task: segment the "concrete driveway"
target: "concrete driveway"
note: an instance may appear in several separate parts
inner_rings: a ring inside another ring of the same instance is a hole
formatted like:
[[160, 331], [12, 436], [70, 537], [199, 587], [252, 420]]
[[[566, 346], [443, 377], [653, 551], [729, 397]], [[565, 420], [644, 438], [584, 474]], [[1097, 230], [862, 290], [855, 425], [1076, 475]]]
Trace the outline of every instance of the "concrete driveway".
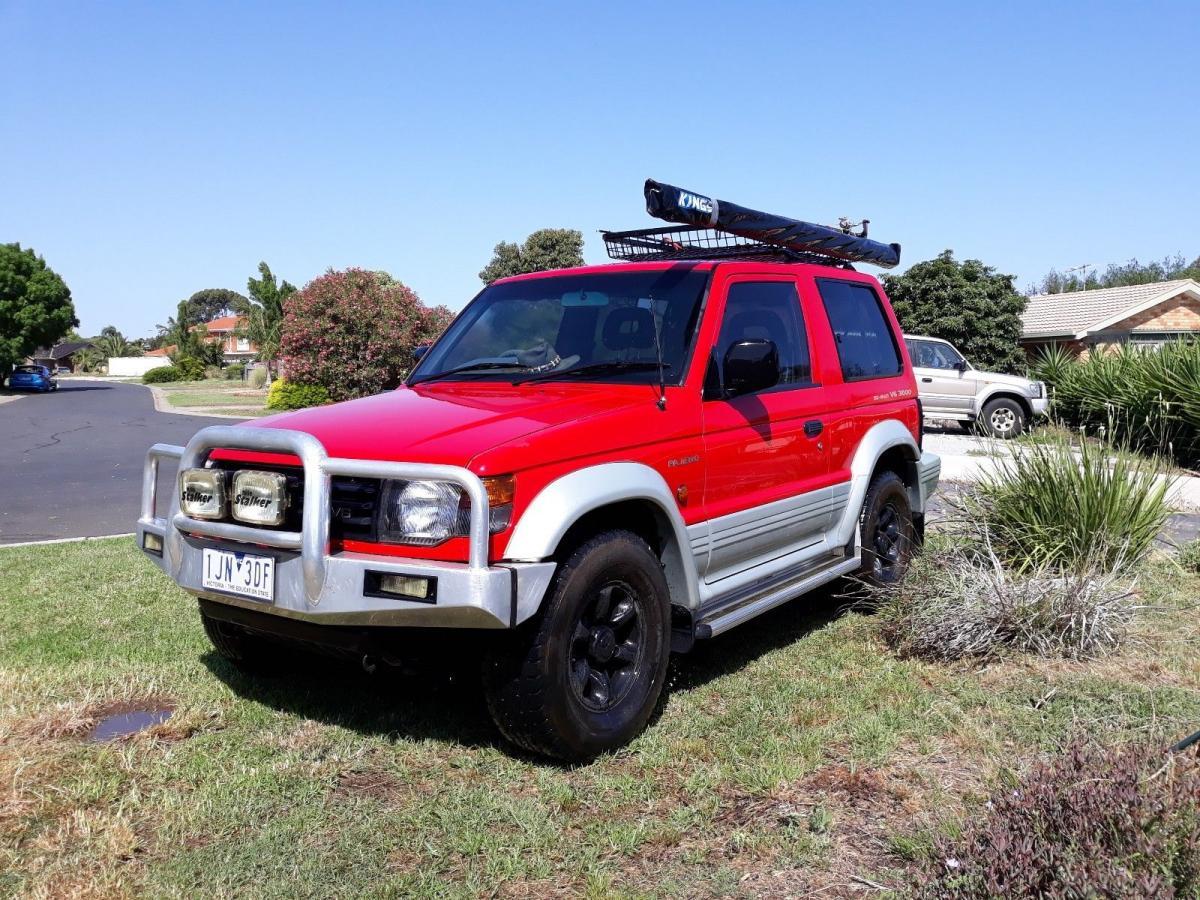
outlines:
[[[155, 442], [184, 444], [197, 430], [211, 424], [234, 424], [233, 420], [159, 413], [155, 409], [150, 391], [139, 385], [63, 379], [56, 393], [23, 395], [0, 404], [0, 544], [51, 539], [126, 533], [133, 530], [140, 508], [141, 472], [146, 449]], [[174, 479], [174, 474], [164, 462], [161, 477]]]

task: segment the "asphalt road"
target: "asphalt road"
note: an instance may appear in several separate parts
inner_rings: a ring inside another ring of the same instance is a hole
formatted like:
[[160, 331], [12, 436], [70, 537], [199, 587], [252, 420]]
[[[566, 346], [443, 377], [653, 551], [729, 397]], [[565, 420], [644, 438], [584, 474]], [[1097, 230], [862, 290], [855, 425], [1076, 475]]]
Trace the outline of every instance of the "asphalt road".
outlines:
[[[149, 389], [131, 384], [62, 380], [56, 393], [24, 395], [0, 405], [0, 544], [60, 538], [94, 536], [132, 532], [139, 513], [142, 465], [147, 447], [156, 442], [183, 444], [199, 429], [210, 424], [233, 424], [233, 420], [157, 413]], [[173, 467], [164, 462], [159, 473], [163, 483], [174, 483]]]

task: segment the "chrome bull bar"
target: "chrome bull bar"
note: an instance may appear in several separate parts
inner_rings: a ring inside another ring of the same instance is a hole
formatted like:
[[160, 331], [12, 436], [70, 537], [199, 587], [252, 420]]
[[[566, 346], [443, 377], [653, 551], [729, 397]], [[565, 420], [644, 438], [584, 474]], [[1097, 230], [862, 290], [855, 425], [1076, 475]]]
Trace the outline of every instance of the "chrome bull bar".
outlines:
[[[320, 441], [308, 434], [291, 430], [237, 426], [211, 426], [198, 431], [184, 447], [156, 443], [148, 451], [144, 468], [139, 540], [147, 530], [163, 538], [165, 558], [175, 576], [183, 562], [180, 532], [300, 552], [306, 599], [311, 606], [319, 604], [326, 578], [326, 560], [330, 552], [331, 482], [333, 475], [406, 480], [427, 479], [453, 483], [464, 490], [470, 502], [468, 566], [473, 570], [487, 570], [490, 538], [490, 509], [486, 490], [479, 476], [458, 466], [364, 460], [329, 457]], [[174, 489], [167, 517], [157, 516], [158, 467], [161, 459], [178, 459], [180, 471], [205, 465], [213, 449], [290, 454], [300, 459], [305, 474], [301, 531], [276, 531], [229, 522], [201, 520], [184, 515], [179, 508], [179, 491]]]

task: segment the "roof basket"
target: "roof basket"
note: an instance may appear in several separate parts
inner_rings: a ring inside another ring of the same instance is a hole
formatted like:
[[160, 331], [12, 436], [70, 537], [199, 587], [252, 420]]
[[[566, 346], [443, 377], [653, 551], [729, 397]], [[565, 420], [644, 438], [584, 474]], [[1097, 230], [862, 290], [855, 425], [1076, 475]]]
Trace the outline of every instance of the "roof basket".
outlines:
[[677, 225], [668, 227], [623, 231], [601, 231], [609, 258], [627, 261], [694, 260], [732, 259], [777, 262], [805, 262], [829, 265], [846, 265], [813, 253], [804, 253], [746, 238], [716, 229], [702, 226]]
[[844, 265], [860, 262], [891, 268], [899, 264], [901, 245], [880, 243], [866, 238], [866, 221], [860, 234], [853, 234], [847, 224], [836, 229], [746, 208], [667, 184], [647, 179], [644, 189], [648, 214], [678, 227], [602, 233], [611, 258], [626, 260], [648, 260], [747, 259]]

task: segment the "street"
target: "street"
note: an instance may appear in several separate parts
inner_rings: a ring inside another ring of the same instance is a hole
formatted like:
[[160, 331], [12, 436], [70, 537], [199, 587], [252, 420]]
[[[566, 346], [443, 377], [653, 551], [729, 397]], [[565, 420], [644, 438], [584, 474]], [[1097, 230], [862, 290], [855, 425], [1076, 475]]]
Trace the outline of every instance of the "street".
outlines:
[[[157, 442], [184, 444], [197, 430], [211, 424], [233, 424], [233, 420], [159, 413], [155, 409], [150, 391], [139, 385], [63, 379], [57, 393], [25, 395], [0, 405], [0, 544], [51, 539], [125, 533], [132, 531], [139, 512], [142, 464], [148, 447]], [[165, 463], [160, 476], [174, 478], [174, 471]]]

